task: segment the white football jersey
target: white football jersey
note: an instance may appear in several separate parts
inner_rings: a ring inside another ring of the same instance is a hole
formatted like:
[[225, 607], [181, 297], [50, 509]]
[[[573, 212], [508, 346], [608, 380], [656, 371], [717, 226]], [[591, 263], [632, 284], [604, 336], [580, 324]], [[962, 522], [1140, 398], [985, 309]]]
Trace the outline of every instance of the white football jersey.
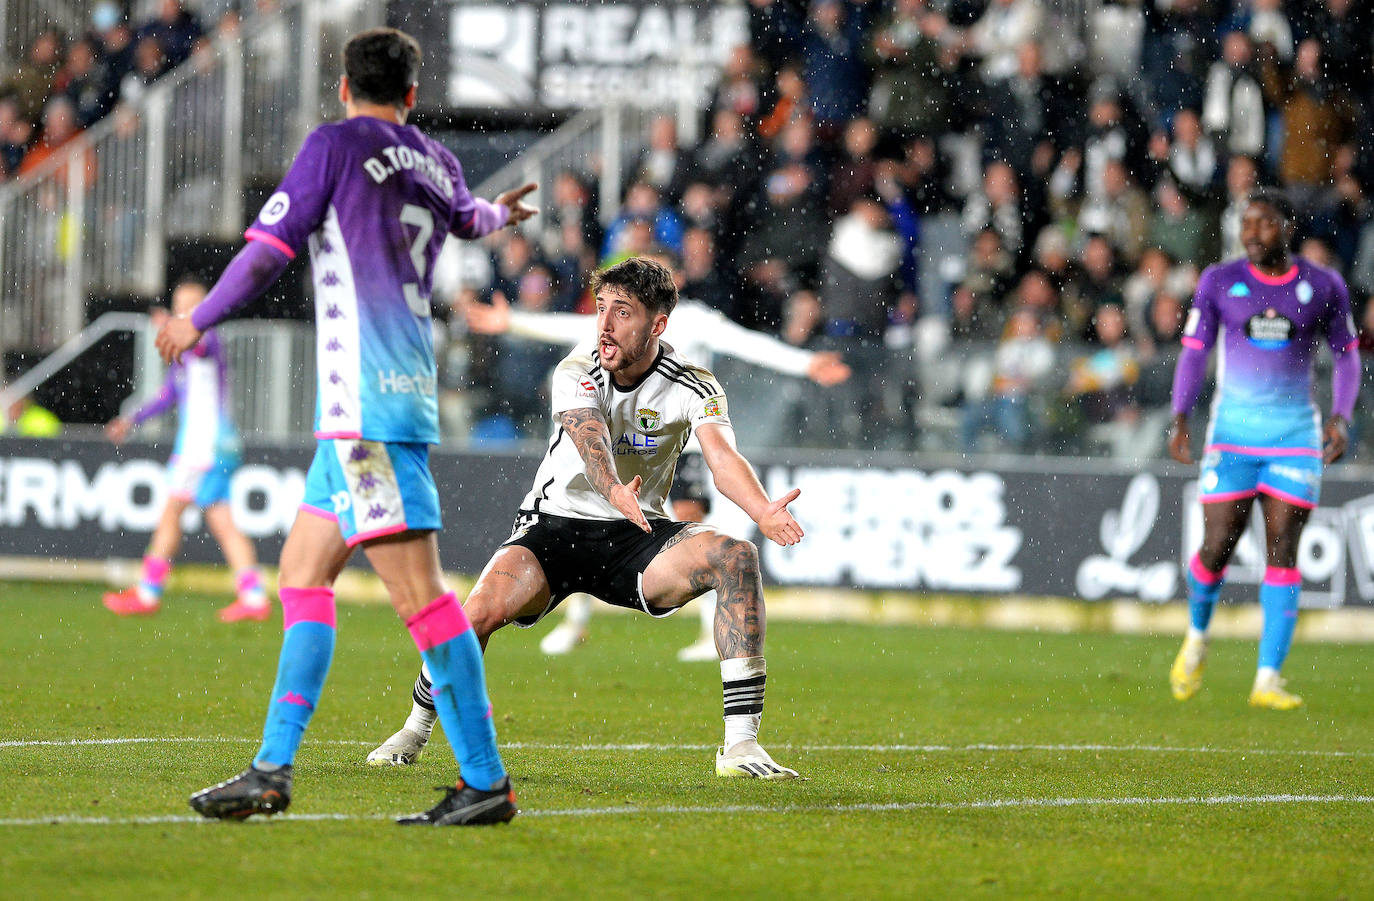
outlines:
[[601, 368], [593, 345], [576, 347], [553, 371], [551, 390], [555, 431], [521, 509], [581, 519], [612, 520], [625, 517], [591, 485], [583, 459], [559, 420], [562, 413], [583, 408], [598, 408], [607, 421], [616, 472], [623, 483], [641, 476], [640, 505], [646, 517], [667, 519], [666, 498], [673, 479], [676, 462], [694, 429], [707, 422], [730, 426], [725, 393], [709, 371], [682, 358], [671, 346], [661, 340], [659, 354], [652, 368], [633, 386], [621, 387]]

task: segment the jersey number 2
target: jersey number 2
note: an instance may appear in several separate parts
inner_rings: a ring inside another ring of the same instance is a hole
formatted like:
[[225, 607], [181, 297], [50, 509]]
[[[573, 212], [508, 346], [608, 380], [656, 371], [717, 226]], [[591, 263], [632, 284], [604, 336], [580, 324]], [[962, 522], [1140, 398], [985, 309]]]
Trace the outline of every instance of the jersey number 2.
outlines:
[[421, 287], [427, 271], [426, 249], [434, 229], [432, 212], [427, 208], [413, 204], [407, 204], [402, 207], [399, 218], [403, 226], [407, 225], [414, 226], [417, 230], [410, 247], [410, 257], [419, 282], [404, 282], [403, 291], [408, 307], [415, 316], [428, 319], [431, 315], [429, 295], [421, 293]]

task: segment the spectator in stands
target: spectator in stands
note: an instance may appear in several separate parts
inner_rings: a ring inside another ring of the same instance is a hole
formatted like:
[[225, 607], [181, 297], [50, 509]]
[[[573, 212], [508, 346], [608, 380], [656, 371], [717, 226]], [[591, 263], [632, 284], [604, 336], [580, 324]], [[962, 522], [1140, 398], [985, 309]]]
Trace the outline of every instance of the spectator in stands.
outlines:
[[542, 264], [538, 249], [521, 230], [505, 230], [499, 233], [495, 247], [490, 288], [492, 293], [500, 291], [508, 298], [519, 297], [521, 280], [534, 266]]
[[993, 228], [985, 228], [974, 237], [968, 258], [965, 274], [955, 290], [956, 298], [955, 305], [960, 308], [958, 331], [963, 338], [989, 337], [1001, 331], [1001, 309], [1014, 274], [1014, 260], [1004, 249], [1000, 235]]
[[1220, 170], [1220, 158], [1212, 141], [1203, 131], [1198, 113], [1192, 109], [1180, 109], [1173, 118], [1172, 129], [1172, 143], [1165, 139], [1156, 158], [1165, 165], [1169, 173], [1183, 189], [1200, 198], [1207, 196], [1217, 183]]
[[712, 119], [723, 112], [733, 113], [741, 123], [756, 121], [764, 112], [764, 91], [760, 81], [760, 63], [749, 44], [740, 44], [732, 49], [723, 67], [708, 109]]
[[873, 192], [877, 166], [877, 161], [874, 155], [878, 140], [878, 132], [870, 119], [859, 117], [847, 123], [844, 128], [840, 154], [831, 169], [827, 208], [828, 216], [833, 219], [851, 209], [855, 200], [861, 196]]
[[866, 105], [868, 94], [868, 73], [862, 56], [866, 43], [866, 23], [876, 4], [849, 2], [838, 0], [815, 0], [810, 4], [807, 24], [803, 31], [802, 48], [804, 79], [809, 91], [810, 108], [824, 139], [834, 138], [846, 122], [858, 115]]
[[1248, 156], [1257, 160], [1263, 158], [1266, 145], [1266, 127], [1263, 89], [1255, 72], [1253, 46], [1248, 36], [1241, 31], [1232, 31], [1223, 38], [1221, 59], [1212, 64], [1208, 72], [1202, 118], [1204, 127], [1226, 154]]
[[773, 71], [778, 70], [800, 53], [804, 21], [801, 5], [793, 0], [749, 0], [749, 18], [750, 44]]
[[112, 78], [108, 65], [100, 58], [96, 44], [90, 38], [83, 38], [74, 42], [68, 50], [66, 61], [55, 79], [54, 87], [74, 104], [79, 125], [83, 129], [88, 128], [103, 117], [113, 108], [118, 83]]
[[1108, 189], [1107, 174], [1109, 164], [1116, 162], [1122, 165], [1128, 178], [1134, 173], [1143, 174], [1148, 171], [1147, 160], [1148, 134], [1143, 122], [1118, 91], [1113, 83], [1095, 86], [1088, 113], [1088, 127], [1082, 143], [1083, 172], [1081, 190], [1088, 199], [1100, 199]]
[[630, 181], [651, 185], [666, 204], [676, 204], [687, 184], [695, 176], [691, 151], [681, 147], [678, 140], [677, 123], [672, 115], [662, 114], [653, 117], [649, 125], [648, 144], [640, 153], [631, 171]]
[[1238, 155], [1232, 157], [1227, 164], [1225, 205], [1219, 215], [1220, 247], [1219, 255], [1223, 261], [1239, 258], [1245, 254], [1240, 238], [1240, 221], [1251, 193], [1258, 185], [1259, 166], [1254, 158]]
[[775, 98], [768, 111], [759, 122], [757, 131], [760, 137], [770, 141], [778, 137], [790, 124], [803, 120], [809, 121], [811, 106], [807, 84], [803, 79], [801, 66], [794, 62], [789, 62], [776, 71], [774, 91]]
[[1162, 291], [1172, 268], [1172, 262], [1168, 254], [1158, 246], [1151, 246], [1143, 252], [1135, 269], [1123, 282], [1121, 293], [1127, 318], [1128, 328], [1133, 334], [1148, 336], [1149, 311], [1158, 295]]
[[990, 83], [1008, 78], [1016, 73], [1018, 65], [1018, 52], [1025, 44], [1041, 41], [1046, 35], [1047, 16], [1039, 0], [991, 0], [986, 11], [969, 33], [972, 50], [982, 61], [980, 71], [986, 81]]
[[671, 207], [664, 203], [657, 188], [647, 182], [639, 181], [630, 185], [621, 212], [607, 228], [602, 247], [603, 260], [624, 254], [626, 246], [624, 234], [629, 224], [642, 221], [651, 222], [653, 241], [677, 254], [681, 253], [683, 226], [680, 218]]
[[897, 0], [889, 16], [879, 24], [867, 49], [867, 61], [875, 72], [873, 88], [869, 100], [869, 112], [879, 127], [885, 131], [908, 139], [941, 131], [947, 127], [946, 108], [949, 101], [947, 83], [941, 61], [942, 57], [941, 36], [949, 31], [944, 17], [930, 10], [926, 0]]
[[585, 180], [574, 171], [565, 169], [559, 172], [554, 179], [547, 207], [539, 218], [546, 229], [545, 245], [555, 243], [554, 232], [558, 245], [567, 245], [562, 232], [570, 224], [581, 232], [583, 242], [594, 247], [600, 247], [603, 235], [597, 216], [597, 204], [593, 191]]
[[16, 173], [26, 153], [34, 132], [33, 124], [22, 117], [18, 101], [13, 96], [2, 96], [0, 100], [0, 181]]
[[731, 108], [722, 108], [713, 114], [710, 134], [695, 152], [695, 173], [699, 179], [724, 189], [732, 199], [737, 191], [748, 192], [757, 176], [759, 163], [758, 153], [739, 113]]
[[1113, 425], [1118, 426], [1104, 434], [1118, 456], [1129, 456], [1129, 442], [1140, 414], [1133, 390], [1140, 374], [1139, 354], [1127, 331], [1125, 314], [1119, 303], [1100, 306], [1093, 316], [1092, 329], [1098, 349], [1072, 362], [1065, 392], [1084, 422], [1090, 426]]
[[[1006, 333], [999, 342], [988, 366], [978, 368], [987, 374], [968, 372], [964, 387], [965, 398], [961, 416], [961, 444], [965, 453], [977, 452], [979, 435], [991, 431], [1005, 449], [1023, 453], [1029, 446], [1033, 423], [1031, 399], [1044, 385], [1054, 366], [1055, 354], [1053, 345], [1044, 335], [1040, 318], [1028, 308], [1014, 311], [1008, 322]], [[971, 384], [976, 379], [987, 384]]]
[[[1245, 11], [1249, 16], [1239, 17], [1232, 21], [1238, 27], [1242, 25], [1241, 18], [1249, 18], [1243, 25], [1254, 46], [1259, 47], [1267, 45], [1272, 48], [1279, 59], [1286, 61], [1293, 59], [1294, 53], [1294, 38], [1292, 26], [1280, 5], [1280, 0], [1250, 0], [1250, 8]], [[1227, 28], [1227, 23], [1223, 23], [1223, 29]]]
[[682, 280], [680, 287], [681, 296], [693, 299], [733, 317], [735, 290], [722, 272], [717, 262], [715, 239], [712, 231], [702, 228], [690, 228], [684, 233], [682, 263], [678, 270]]
[[[74, 104], [64, 95], [56, 95], [49, 100], [43, 112], [39, 138], [26, 153], [18, 171], [18, 175], [25, 175], [36, 171], [64, 145], [80, 136], [82, 130], [79, 124]], [[85, 165], [84, 182], [87, 189], [93, 184], [95, 175], [95, 156], [88, 151]], [[58, 184], [67, 186], [70, 169], [63, 167], [57, 173]]]
[[1100, 192], [1087, 195], [1079, 215], [1079, 225], [1085, 232], [1107, 236], [1119, 257], [1132, 264], [1143, 249], [1150, 223], [1151, 205], [1149, 196], [1136, 184], [1122, 159], [1108, 159], [1104, 167]]
[[0, 418], [0, 435], [7, 434], [15, 437], [28, 438], [53, 438], [60, 435], [63, 427], [61, 421], [54, 413], [38, 404], [30, 394], [13, 402], [6, 411], [6, 415]]
[[993, 161], [984, 170], [981, 190], [970, 193], [964, 208], [962, 223], [965, 234], [973, 235], [986, 228], [991, 228], [997, 232], [1005, 249], [1017, 260], [1028, 250], [1026, 246], [1038, 228], [1040, 217], [1024, 201], [1018, 178], [1009, 164], [1001, 161]]
[[1057, 151], [1068, 145], [1067, 131], [1074, 120], [1072, 113], [1061, 105], [1064, 88], [1048, 79], [1043, 71], [1042, 54], [1038, 44], [1026, 43], [1017, 51], [1018, 69], [1010, 76], [989, 86], [987, 126], [989, 148], [994, 156], [1010, 163], [1023, 180], [1032, 177], [1035, 170], [1045, 170]]
[[109, 0], [103, 0], [93, 7], [91, 15], [92, 30], [91, 37], [96, 41], [99, 54], [108, 71], [111, 80], [117, 87], [134, 67], [134, 34], [119, 6]]
[[949, 188], [950, 170], [948, 162], [940, 152], [936, 143], [930, 136], [919, 136], [906, 142], [903, 151], [903, 156], [896, 169], [896, 176], [908, 203], [919, 215], [931, 215], [955, 208], [956, 200]]
[[1122, 279], [1118, 267], [1118, 259], [1111, 242], [1103, 235], [1090, 235], [1084, 244], [1080, 254], [1080, 264], [1065, 289], [1063, 299], [1064, 314], [1070, 335], [1089, 342], [1096, 340], [1097, 333], [1094, 323], [1097, 311], [1103, 306], [1110, 305], [1121, 306], [1124, 302], [1121, 292]]
[[61, 39], [56, 31], [50, 29], [41, 32], [35, 37], [26, 60], [0, 84], [0, 96], [12, 96], [17, 104], [19, 117], [36, 124], [39, 120], [52, 89], [53, 83], [61, 64], [62, 54]]
[[140, 41], [150, 37], [156, 39], [165, 55], [167, 68], [173, 68], [190, 58], [197, 45], [205, 37], [205, 32], [196, 16], [184, 6], [181, 0], [160, 0], [156, 15], [139, 27], [135, 37]]
[[[528, 438], [542, 437], [547, 411], [547, 375], [566, 353], [565, 348], [508, 336], [495, 338], [498, 348], [495, 361], [499, 403], [502, 413], [510, 417], [519, 433]], [[527, 269], [518, 281], [512, 308], [533, 313], [550, 313], [555, 290], [552, 273], [544, 264], [534, 264]], [[511, 299], [502, 292], [492, 292], [497, 305], [509, 303]]]
[[1187, 199], [1170, 177], [1159, 180], [1154, 194], [1155, 208], [1150, 221], [1146, 242], [1150, 245], [1161, 248], [1176, 260], [1193, 263], [1202, 262], [1206, 225], [1203, 216], [1190, 205]]
[[1348, 95], [1322, 75], [1320, 45], [1310, 38], [1300, 43], [1291, 70], [1270, 56], [1263, 61], [1263, 82], [1268, 100], [1278, 110], [1283, 125], [1284, 139], [1279, 159], [1278, 172], [1289, 196], [1302, 212], [1311, 210], [1319, 191], [1331, 184], [1335, 149], [1349, 138], [1353, 131], [1355, 111]]
[[151, 84], [163, 75], [169, 68], [162, 44], [157, 37], [149, 35], [138, 39], [134, 46], [133, 57], [133, 67], [120, 82], [118, 97], [118, 102], [122, 104], [133, 105], [139, 102]]
[[829, 227], [824, 218], [814, 171], [805, 161], [784, 160], [766, 175], [760, 204], [743, 239], [737, 260], [744, 269], [770, 259], [782, 261], [788, 270], [808, 280], [814, 279], [819, 268], [821, 246], [828, 238]]
[[1321, 3], [1309, 5], [1310, 22], [1307, 35], [1316, 40], [1321, 48], [1325, 63], [1325, 72], [1332, 81], [1346, 90], [1354, 90], [1360, 79], [1368, 74], [1374, 44], [1369, 37], [1374, 31], [1374, 11], [1368, 3], [1358, 3], [1353, 0], [1325, 0]]

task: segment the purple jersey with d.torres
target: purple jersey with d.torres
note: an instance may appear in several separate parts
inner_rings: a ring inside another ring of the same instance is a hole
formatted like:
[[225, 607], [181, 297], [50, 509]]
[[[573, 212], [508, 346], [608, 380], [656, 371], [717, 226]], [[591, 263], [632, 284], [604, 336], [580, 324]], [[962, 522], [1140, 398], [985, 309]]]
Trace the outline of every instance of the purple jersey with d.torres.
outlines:
[[239, 453], [239, 439], [229, 411], [228, 364], [223, 346], [214, 331], [209, 331], [178, 361], [170, 364], [161, 391], [132, 414], [133, 425], [140, 425], [176, 406], [178, 417], [173, 459], [193, 469], [207, 470], [220, 460]]
[[472, 239], [504, 226], [508, 211], [472, 197], [465, 183], [459, 163], [447, 149], [412, 128], [365, 115], [317, 127], [306, 139], [289, 172], [245, 235], [250, 240], [263, 241], [292, 257], [309, 241], [316, 301], [317, 343], [316, 437], [355, 438], [393, 442], [438, 443], [439, 437], [430, 302], [433, 264], [448, 233]]
[[1319, 413], [1312, 397], [1313, 358], [1317, 337], [1323, 333], [1333, 353], [1344, 353], [1357, 342], [1346, 286], [1338, 275], [1299, 256], [1290, 271], [1280, 277], [1265, 276], [1244, 259], [1208, 267], [1201, 276], [1183, 338], [1184, 346], [1207, 350], [1220, 340], [1217, 381], [1207, 445], [1221, 449], [1318, 449], [1322, 446]]

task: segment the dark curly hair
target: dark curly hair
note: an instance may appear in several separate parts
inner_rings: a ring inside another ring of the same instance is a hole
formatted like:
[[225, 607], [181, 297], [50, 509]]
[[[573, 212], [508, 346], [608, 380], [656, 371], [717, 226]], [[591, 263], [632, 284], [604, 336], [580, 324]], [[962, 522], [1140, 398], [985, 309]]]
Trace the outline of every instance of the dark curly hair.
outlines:
[[596, 294], [604, 287], [618, 288], [644, 305], [652, 315], [662, 314], [667, 315], [674, 311], [678, 298], [677, 289], [671, 272], [661, 264], [648, 259], [634, 257], [595, 273], [591, 281], [592, 293]]

